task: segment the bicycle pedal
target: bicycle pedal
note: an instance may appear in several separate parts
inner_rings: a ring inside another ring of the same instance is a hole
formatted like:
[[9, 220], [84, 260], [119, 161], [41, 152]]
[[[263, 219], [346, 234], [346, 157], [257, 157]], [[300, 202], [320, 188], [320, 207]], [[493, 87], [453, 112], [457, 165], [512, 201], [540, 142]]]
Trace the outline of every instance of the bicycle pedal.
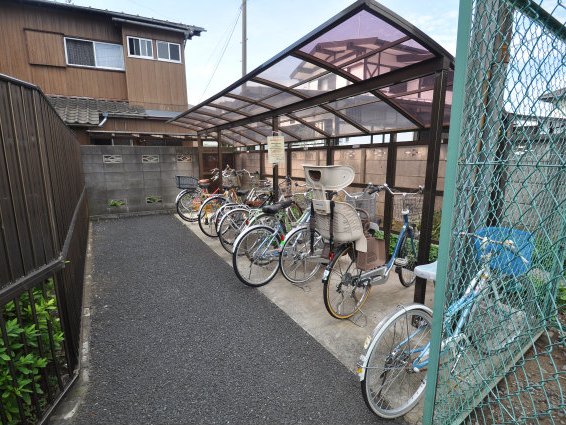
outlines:
[[398, 266], [404, 267], [407, 266], [408, 262], [408, 260], [404, 258], [396, 258], [394, 262], [395, 265]]

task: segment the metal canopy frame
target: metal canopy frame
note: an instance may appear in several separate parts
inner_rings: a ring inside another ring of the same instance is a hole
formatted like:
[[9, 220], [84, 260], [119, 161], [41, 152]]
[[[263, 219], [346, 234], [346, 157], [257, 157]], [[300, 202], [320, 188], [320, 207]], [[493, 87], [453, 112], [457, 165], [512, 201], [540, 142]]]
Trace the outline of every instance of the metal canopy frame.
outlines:
[[[428, 131], [428, 152], [418, 259], [419, 265], [428, 262], [430, 250], [440, 150], [443, 130], [449, 125], [454, 71], [454, 57], [423, 32], [396, 14], [372, 0], [359, 0], [286, 49], [217, 94], [174, 118], [171, 122], [197, 132], [198, 138], [215, 138], [218, 142], [218, 157], [222, 155], [221, 144], [259, 147], [261, 153], [265, 152], [266, 137], [277, 131], [284, 134], [289, 149], [295, 142], [326, 139], [327, 159], [339, 138], [409, 131]], [[390, 143], [387, 170], [388, 178], [394, 178], [396, 143]], [[414, 301], [423, 303], [425, 298], [426, 281], [419, 278], [415, 287]], [[386, 196], [385, 219], [392, 212], [392, 200]], [[274, 190], [277, 186], [278, 166], [274, 165], [273, 174]], [[260, 170], [263, 177], [265, 170], [265, 158], [260, 154]], [[291, 155], [288, 148], [288, 170]]]
[[445, 114], [433, 110], [436, 74], [444, 70], [448, 75], [444, 90], [451, 90], [454, 59], [449, 53], [424, 33], [396, 14], [372, 0], [359, 0], [286, 49], [217, 94], [174, 118], [170, 122], [197, 132], [200, 138], [210, 137], [232, 145], [252, 146], [266, 143], [265, 134], [250, 125], [257, 123], [269, 126], [274, 118], [279, 118], [279, 129], [289, 142], [369, 135], [390, 131], [427, 129], [433, 127], [433, 117], [441, 115], [443, 125], [448, 125], [450, 104], [445, 105]]

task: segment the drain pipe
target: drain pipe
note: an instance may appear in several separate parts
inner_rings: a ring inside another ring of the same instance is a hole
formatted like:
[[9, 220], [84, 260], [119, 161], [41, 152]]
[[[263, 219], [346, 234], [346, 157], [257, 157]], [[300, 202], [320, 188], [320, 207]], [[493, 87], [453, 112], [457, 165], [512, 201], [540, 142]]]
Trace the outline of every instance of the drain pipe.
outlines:
[[109, 113], [106, 112], [102, 113], [103, 119], [98, 125], [98, 127], [102, 127], [104, 125], [108, 118], [108, 114]]

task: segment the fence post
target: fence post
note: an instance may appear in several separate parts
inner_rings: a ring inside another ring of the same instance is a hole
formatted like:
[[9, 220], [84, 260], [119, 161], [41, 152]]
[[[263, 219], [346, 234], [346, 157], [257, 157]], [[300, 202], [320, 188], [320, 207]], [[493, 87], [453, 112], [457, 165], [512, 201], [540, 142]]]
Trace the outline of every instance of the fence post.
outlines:
[[443, 204], [443, 212], [439, 246], [439, 254], [434, 299], [434, 308], [433, 323], [430, 350], [430, 359], [426, 379], [428, 384], [425, 391], [425, 398], [423, 414], [423, 425], [431, 425], [433, 420], [435, 403], [442, 329], [443, 310], [446, 298], [446, 274], [451, 233], [451, 226], [453, 214], [453, 197], [455, 193], [455, 188], [457, 165], [457, 158], [459, 149], [464, 99], [464, 94], [471, 26], [472, 6], [472, 0], [461, 0], [459, 8], [457, 47], [457, 60], [455, 69], [448, 149]]

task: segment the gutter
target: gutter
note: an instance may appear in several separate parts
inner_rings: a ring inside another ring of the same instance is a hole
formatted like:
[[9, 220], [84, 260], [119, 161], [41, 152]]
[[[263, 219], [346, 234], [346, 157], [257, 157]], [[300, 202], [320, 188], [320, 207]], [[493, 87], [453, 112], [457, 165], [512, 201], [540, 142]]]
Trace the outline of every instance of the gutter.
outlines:
[[175, 28], [163, 25], [149, 23], [120, 18], [113, 17], [112, 20], [114, 22], [139, 26], [162, 30], [172, 32], [182, 33], [185, 40], [190, 40], [194, 36], [200, 36], [202, 31], [199, 29], [191, 29], [187, 30], [179, 28]]

